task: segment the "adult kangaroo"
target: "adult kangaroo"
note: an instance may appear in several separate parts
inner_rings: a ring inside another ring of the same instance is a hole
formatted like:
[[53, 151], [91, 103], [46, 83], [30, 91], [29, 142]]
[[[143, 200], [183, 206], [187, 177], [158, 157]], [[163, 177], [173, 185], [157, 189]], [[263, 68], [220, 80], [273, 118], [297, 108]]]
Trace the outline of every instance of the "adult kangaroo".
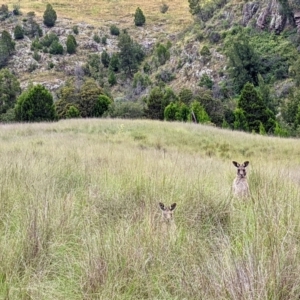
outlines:
[[248, 182], [247, 179], [246, 174], [247, 176], [246, 168], [249, 164], [249, 161], [246, 161], [242, 164], [237, 163], [239, 162], [233, 161], [234, 166], [237, 168], [237, 173], [236, 177], [233, 182], [233, 194], [237, 197], [247, 197], [250, 195]]

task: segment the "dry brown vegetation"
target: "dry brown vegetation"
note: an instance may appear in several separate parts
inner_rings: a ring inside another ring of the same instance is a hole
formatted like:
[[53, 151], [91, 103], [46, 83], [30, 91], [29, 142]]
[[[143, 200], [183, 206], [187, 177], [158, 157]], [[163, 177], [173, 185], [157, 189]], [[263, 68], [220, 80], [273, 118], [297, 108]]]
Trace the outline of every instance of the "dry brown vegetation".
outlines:
[[[69, 18], [76, 22], [85, 22], [90, 24], [99, 26], [109, 22], [118, 23], [126, 26], [124, 27], [133, 25], [133, 16], [138, 5], [143, 11], [147, 19], [147, 24], [153, 25], [158, 24], [167, 23], [171, 30], [180, 30], [186, 25], [191, 23], [192, 18], [189, 12], [188, 1], [176, 0], [168, 0], [164, 1], [158, 0], [141, 1], [131, 0], [103, 0], [97, 1], [93, 0], [89, 1], [79, 0], [70, 1], [66, 0], [58, 0], [54, 2], [50, 2], [57, 13], [58, 18]], [[20, 1], [21, 11], [25, 12], [34, 11], [36, 15], [42, 17], [48, 1], [38, 0], [34, 1], [28, 0]], [[160, 12], [160, 8], [163, 3], [167, 4], [169, 8], [167, 13], [163, 14]], [[4, 3], [8, 4], [11, 9], [16, 2], [9, 0]]]

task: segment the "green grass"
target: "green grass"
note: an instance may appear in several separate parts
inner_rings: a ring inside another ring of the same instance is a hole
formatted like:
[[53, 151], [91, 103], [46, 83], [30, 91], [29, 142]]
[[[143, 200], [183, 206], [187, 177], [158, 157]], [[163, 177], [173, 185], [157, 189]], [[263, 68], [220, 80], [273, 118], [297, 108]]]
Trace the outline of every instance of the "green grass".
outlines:
[[[265, 137], [192, 124], [122, 120], [93, 120], [63, 120], [57, 123], [0, 125], [1, 156], [0, 179], [0, 299], [210, 299], [299, 299], [300, 293], [299, 262], [299, 220], [300, 140]], [[248, 174], [252, 197], [246, 202], [231, 197], [231, 184], [236, 174], [232, 161], [250, 160]], [[158, 201], [170, 204], [177, 201], [175, 216], [177, 227], [176, 235], [170, 238], [161, 231]]]

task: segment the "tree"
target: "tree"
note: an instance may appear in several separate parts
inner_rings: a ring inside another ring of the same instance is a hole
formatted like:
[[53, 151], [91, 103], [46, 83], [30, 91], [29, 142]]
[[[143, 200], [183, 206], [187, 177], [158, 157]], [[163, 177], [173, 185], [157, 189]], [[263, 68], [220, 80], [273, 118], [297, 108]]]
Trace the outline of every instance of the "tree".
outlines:
[[188, 104], [191, 102], [194, 96], [192, 91], [190, 89], [186, 88], [182, 88], [179, 93], [179, 98], [183, 103]]
[[134, 17], [134, 22], [136, 26], [142, 26], [144, 25], [146, 20], [142, 10], [138, 7], [136, 10]]
[[32, 86], [27, 90], [22, 93], [18, 98], [15, 108], [16, 118], [19, 121], [31, 122], [52, 121], [56, 119], [56, 114], [52, 95], [46, 88], [39, 84], [35, 86]]
[[119, 54], [120, 68], [126, 73], [124, 74], [130, 75], [134, 74], [138, 69], [139, 64], [141, 63], [145, 55], [140, 45], [132, 40], [130, 36], [125, 32], [124, 32], [119, 36], [118, 41], [118, 46], [120, 50]]
[[267, 132], [271, 132], [274, 130], [273, 126], [275, 125], [275, 117], [272, 111], [266, 107], [262, 99], [260, 94], [259, 94], [251, 83], [246, 83], [241, 93], [240, 97], [238, 101], [238, 107], [244, 115], [248, 126], [247, 126], [250, 132], [254, 131], [255, 132], [259, 133], [260, 124], [261, 122]]
[[120, 67], [119, 56], [117, 53], [113, 53], [110, 59], [109, 67], [112, 71], [117, 72], [118, 72]]
[[2, 30], [1, 39], [1, 43], [5, 46], [7, 50], [9, 55], [10, 55], [14, 52], [15, 48], [15, 43], [12, 38], [10, 34], [5, 29], [3, 32]]
[[88, 78], [84, 83], [81, 88], [80, 93], [80, 97], [78, 105], [82, 117], [86, 118], [90, 117], [94, 117], [97, 112], [95, 112], [95, 108], [100, 95], [104, 93], [103, 92], [101, 88], [99, 87], [94, 79]]
[[260, 72], [260, 58], [258, 54], [250, 44], [249, 41], [249, 37], [246, 36], [246, 34], [239, 34], [236, 39], [231, 39], [229, 44], [227, 46], [227, 54], [229, 58], [229, 73], [232, 79], [235, 91], [239, 94], [243, 86], [248, 82], [257, 85], [258, 83], [258, 75]]
[[66, 43], [67, 51], [67, 53], [72, 54], [73, 54], [77, 51], [76, 50], [77, 43], [74, 36], [72, 35], [68, 35]]
[[43, 19], [44, 23], [47, 27], [53, 27], [55, 24], [57, 17], [56, 11], [53, 8], [51, 4], [47, 4], [46, 9], [43, 15]]
[[95, 117], [100, 117], [109, 109], [109, 105], [113, 102], [112, 101], [108, 96], [104, 95], [100, 95], [97, 100], [94, 109], [94, 113], [93, 113]]
[[18, 24], [14, 29], [14, 37], [16, 40], [21, 39], [25, 38], [24, 37], [24, 31], [21, 25]]
[[20, 88], [20, 84], [17, 78], [7, 69], [1, 69], [0, 72], [0, 114], [2, 114], [6, 113], [9, 109], [13, 108], [16, 102], [16, 97], [20, 94], [21, 90]]
[[156, 87], [151, 90], [150, 94], [147, 99], [147, 107], [145, 111], [145, 112], [148, 118], [153, 119], [163, 120], [164, 118], [164, 111], [167, 105], [170, 103], [168, 98], [165, 97], [165, 91], [158, 87]]
[[108, 68], [110, 61], [110, 57], [108, 53], [104, 50], [103, 51], [101, 54], [101, 61], [105, 68]]
[[189, 116], [190, 121], [192, 121], [198, 123], [206, 123], [210, 121], [210, 119], [207, 113], [204, 108], [199, 102], [195, 100], [195, 101], [192, 102], [190, 106], [190, 118]]

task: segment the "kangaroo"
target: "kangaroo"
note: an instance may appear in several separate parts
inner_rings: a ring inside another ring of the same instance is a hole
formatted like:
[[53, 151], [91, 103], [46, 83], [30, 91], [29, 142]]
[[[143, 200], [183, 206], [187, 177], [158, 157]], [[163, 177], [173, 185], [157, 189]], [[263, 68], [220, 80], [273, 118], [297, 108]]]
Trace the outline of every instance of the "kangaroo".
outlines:
[[176, 203], [174, 203], [171, 205], [169, 207], [164, 205], [163, 203], [159, 202], [159, 205], [162, 212], [162, 220], [161, 229], [164, 236], [172, 239], [176, 239], [176, 233], [175, 235], [176, 230], [176, 226], [174, 218], [174, 211], [176, 207]]
[[249, 162], [250, 161], [246, 161], [242, 164], [236, 163], [238, 162], [233, 161], [234, 166], [237, 168], [237, 175], [233, 182], [233, 194], [237, 197], [247, 197], [250, 195], [249, 192], [249, 186], [247, 181], [246, 172], [246, 167], [248, 166]]

